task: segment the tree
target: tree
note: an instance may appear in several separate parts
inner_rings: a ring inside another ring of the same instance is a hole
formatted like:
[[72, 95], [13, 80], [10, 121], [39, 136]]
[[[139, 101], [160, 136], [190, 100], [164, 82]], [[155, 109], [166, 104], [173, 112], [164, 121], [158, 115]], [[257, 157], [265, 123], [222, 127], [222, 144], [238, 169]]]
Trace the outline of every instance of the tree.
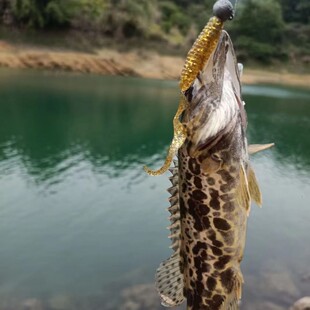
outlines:
[[236, 39], [236, 46], [247, 55], [244, 56], [250, 56], [260, 61], [268, 62], [273, 56], [282, 58], [283, 54], [282, 48], [284, 25], [281, 8], [280, 4], [275, 0], [247, 0], [239, 9], [238, 15], [232, 26], [232, 32]]
[[77, 0], [68, 0], [64, 1], [62, 0], [13, 0], [12, 5], [12, 11], [15, 18], [19, 24], [27, 25], [27, 26], [35, 28], [39, 28], [56, 27], [68, 25], [71, 17], [75, 8], [77, 4]]
[[155, 23], [155, 16], [154, 16], [156, 12], [155, 8], [157, 4], [157, 0], [110, 0], [109, 5], [104, 23], [105, 32], [119, 39], [125, 37], [142, 37], [146, 35], [150, 26]]
[[306, 24], [309, 23], [310, 13], [310, 1], [308, 0], [283, 0], [279, 1], [281, 2], [283, 10], [283, 17], [286, 22], [295, 22], [302, 23]]

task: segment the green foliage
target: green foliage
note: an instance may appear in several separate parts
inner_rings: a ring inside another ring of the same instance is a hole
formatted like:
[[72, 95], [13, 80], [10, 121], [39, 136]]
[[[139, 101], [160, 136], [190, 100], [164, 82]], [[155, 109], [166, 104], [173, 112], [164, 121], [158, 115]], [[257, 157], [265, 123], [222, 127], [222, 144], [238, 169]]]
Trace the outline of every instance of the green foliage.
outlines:
[[203, 29], [212, 14], [212, 11], [213, 3], [207, 0], [205, 4], [192, 4], [188, 7], [186, 11], [187, 13], [191, 18], [191, 20], [194, 20], [197, 27], [199, 31]]
[[102, 20], [100, 21], [103, 25], [103, 32], [119, 39], [126, 37], [147, 37], [150, 27], [155, 23], [156, 5], [157, 1], [153, 0], [122, 0], [114, 1], [110, 0], [107, 11]]
[[[202, 0], [174, 0], [173, 2], [178, 5], [186, 8], [187, 7], [190, 5], [197, 4], [202, 4], [205, 2]], [[210, 2], [209, 0], [208, 2]]]
[[163, 28], [165, 32], [170, 32], [174, 27], [178, 28], [183, 35], [186, 35], [191, 24], [191, 20], [187, 15], [183, 13], [179, 7], [175, 4], [169, 1], [162, 1], [159, 6], [160, 10], [162, 13], [162, 21], [161, 23]]
[[258, 1], [254, 0], [247, 0], [241, 10], [239, 17], [235, 24], [235, 28], [238, 32], [238, 34], [244, 35], [252, 38], [257, 41], [266, 43], [271, 42], [276, 44], [282, 41], [282, 35], [284, 27], [284, 23], [282, 17], [281, 7], [276, 0], [262, 0]]
[[310, 15], [310, 1], [308, 0], [280, 0], [282, 7], [284, 20], [288, 22], [298, 22], [306, 24], [309, 23]]
[[278, 57], [283, 56], [283, 52], [281, 52], [281, 45], [283, 41], [284, 25], [280, 4], [275, 0], [262, 0], [258, 1], [254, 0], [247, 0], [240, 9], [238, 18], [236, 18], [232, 27], [232, 32], [236, 39], [236, 46], [242, 51], [245, 58], [250, 57], [261, 61], [268, 62], [273, 56]]
[[61, 26], [68, 25], [73, 14], [74, 9], [76, 6], [75, 0], [66, 0], [66, 2], [62, 0], [13, 0], [11, 10], [12, 8], [13, 15], [19, 24], [26, 25], [30, 27], [37, 28], [56, 27]]
[[[132, 38], [166, 42], [173, 46], [182, 46], [187, 49], [198, 33], [204, 26], [212, 15], [212, 8], [215, 1], [207, 0], [4, 0], [0, 1], [0, 16], [9, 8], [16, 24], [25, 27], [41, 29], [70, 26], [80, 31], [90, 31], [98, 35], [108, 36], [120, 41]], [[267, 63], [275, 58], [283, 59], [294, 54], [294, 60], [301, 56], [307, 58], [309, 54], [309, 30], [310, 0], [239, 0], [236, 17], [234, 21], [226, 23], [225, 28], [229, 29], [235, 43], [237, 52], [243, 60], [252, 59]]]
[[85, 18], [93, 19], [97, 19], [101, 17], [108, 7], [108, 1], [106, 0], [79, 0], [79, 2], [77, 2], [78, 6], [78, 14], [83, 14]]
[[269, 63], [271, 59], [275, 57], [279, 59], [279, 58], [283, 60], [286, 58], [286, 55], [282, 49], [269, 43], [260, 42], [252, 39], [252, 38], [245, 36], [239, 36], [236, 43], [239, 56], [239, 60], [243, 62], [249, 59], [254, 59], [263, 63]]

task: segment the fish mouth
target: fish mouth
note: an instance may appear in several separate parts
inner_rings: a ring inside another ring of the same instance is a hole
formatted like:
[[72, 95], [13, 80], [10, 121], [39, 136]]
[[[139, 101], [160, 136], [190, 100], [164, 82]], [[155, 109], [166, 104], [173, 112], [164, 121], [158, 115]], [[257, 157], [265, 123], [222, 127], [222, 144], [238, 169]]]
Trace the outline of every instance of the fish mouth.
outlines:
[[227, 32], [223, 30], [216, 48], [205, 65], [197, 76], [192, 85], [184, 94], [188, 102], [188, 107], [184, 113], [182, 121], [186, 127], [188, 139], [191, 142], [190, 153], [195, 154], [219, 141], [218, 137], [233, 129], [238, 115], [241, 115], [242, 122], [246, 124], [244, 105], [241, 96], [241, 91], [240, 74], [232, 42]]

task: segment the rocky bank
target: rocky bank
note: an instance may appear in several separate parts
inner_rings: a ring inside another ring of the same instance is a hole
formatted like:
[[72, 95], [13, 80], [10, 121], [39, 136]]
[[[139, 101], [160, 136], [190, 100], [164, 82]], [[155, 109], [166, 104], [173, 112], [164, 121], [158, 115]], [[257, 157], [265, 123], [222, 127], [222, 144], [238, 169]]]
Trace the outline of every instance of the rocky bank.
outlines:
[[[111, 49], [102, 49], [89, 53], [64, 50], [53, 50], [35, 47], [23, 47], [10, 44], [4, 41], [0, 41], [0, 67], [19, 69], [36, 69], [66, 71], [70, 72], [109, 75], [131, 76], [147, 78], [173, 80], [177, 80], [179, 76], [184, 63], [184, 58], [175, 56], [167, 56], [142, 49], [138, 49], [126, 52], [121, 52]], [[298, 86], [309, 88], [310, 84], [310, 75], [300, 75], [283, 72], [275, 72], [255, 70], [245, 70], [242, 80], [246, 84], [255, 84], [262, 83], [283, 85]]]

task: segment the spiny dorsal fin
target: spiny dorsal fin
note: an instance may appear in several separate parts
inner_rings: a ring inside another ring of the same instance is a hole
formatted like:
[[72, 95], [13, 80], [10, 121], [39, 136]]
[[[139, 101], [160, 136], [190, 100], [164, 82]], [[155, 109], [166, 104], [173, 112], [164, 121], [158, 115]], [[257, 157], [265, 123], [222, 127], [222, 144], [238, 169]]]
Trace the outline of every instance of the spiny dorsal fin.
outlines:
[[253, 201], [260, 207], [262, 206], [262, 197], [258, 182], [257, 181], [255, 173], [252, 167], [250, 166], [249, 165], [248, 172], [248, 179], [249, 189], [250, 195]]
[[247, 178], [243, 164], [241, 164], [239, 175], [239, 182], [238, 186], [236, 190], [236, 198], [237, 202], [240, 206], [244, 207], [247, 212], [248, 216], [249, 215], [250, 209], [250, 201], [251, 199], [249, 190], [249, 186]]
[[180, 241], [181, 228], [180, 227], [180, 218], [179, 197], [178, 174], [178, 161], [174, 161], [174, 169], [171, 171], [172, 175], [170, 179], [170, 181], [172, 185], [168, 190], [168, 192], [172, 195], [169, 199], [170, 203], [170, 207], [168, 209], [171, 215], [170, 216], [170, 226], [168, 227], [170, 230], [170, 234], [169, 239], [170, 237], [172, 245], [171, 247], [175, 252], [179, 251]]
[[175, 253], [170, 258], [161, 263], [156, 272], [156, 287], [160, 295], [163, 306], [172, 307], [179, 305], [184, 301], [183, 290], [184, 284], [183, 275], [180, 269], [180, 237], [181, 231], [179, 202], [178, 181], [178, 162], [174, 160], [174, 167], [170, 170], [172, 174], [170, 178], [172, 185], [167, 191], [172, 195], [169, 199], [171, 206], [167, 209], [170, 213], [170, 226], [168, 227], [170, 231], [171, 247]]
[[269, 143], [271, 144], [253, 144], [248, 146], [248, 152], [251, 156], [252, 155], [259, 152], [267, 149], [272, 147], [273, 145], [274, 147], [274, 143]]
[[166, 307], [173, 307], [179, 305], [184, 302], [183, 290], [184, 284], [183, 279], [183, 275], [180, 270], [180, 260], [179, 253], [175, 252], [169, 259], [161, 263], [156, 273], [156, 287], [158, 291], [162, 301], [162, 305]]

